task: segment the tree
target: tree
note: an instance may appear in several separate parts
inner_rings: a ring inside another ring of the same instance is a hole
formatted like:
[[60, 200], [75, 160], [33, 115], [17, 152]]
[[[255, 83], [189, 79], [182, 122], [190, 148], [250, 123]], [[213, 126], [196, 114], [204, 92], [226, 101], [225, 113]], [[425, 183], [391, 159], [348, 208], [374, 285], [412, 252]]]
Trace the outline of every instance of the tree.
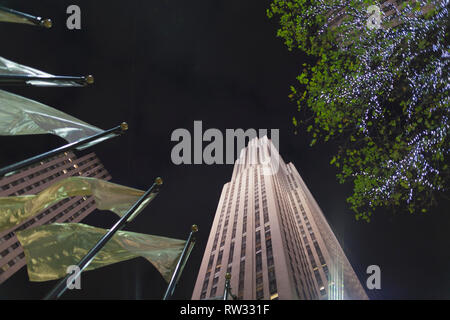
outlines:
[[411, 213], [419, 211], [426, 212], [436, 201], [436, 196], [448, 190], [449, 174], [449, 75], [449, 31], [448, 0], [420, 1], [404, 1], [399, 5], [389, 4], [385, 11], [395, 10], [393, 15], [381, 14], [379, 24], [373, 24], [376, 12], [367, 9], [374, 2], [365, 0], [274, 0], [267, 11], [269, 18], [278, 18], [280, 26], [276, 36], [283, 38], [289, 50], [299, 49], [307, 53], [313, 62], [303, 64], [303, 70], [297, 78], [298, 84], [292, 87], [289, 97], [297, 102], [299, 117], [293, 117], [294, 125], [305, 129], [312, 134], [311, 146], [320, 141], [335, 141], [340, 148], [330, 162], [340, 170], [338, 178], [341, 183], [352, 181], [354, 185], [353, 194], [347, 199], [357, 219], [369, 221], [376, 207], [406, 207]]

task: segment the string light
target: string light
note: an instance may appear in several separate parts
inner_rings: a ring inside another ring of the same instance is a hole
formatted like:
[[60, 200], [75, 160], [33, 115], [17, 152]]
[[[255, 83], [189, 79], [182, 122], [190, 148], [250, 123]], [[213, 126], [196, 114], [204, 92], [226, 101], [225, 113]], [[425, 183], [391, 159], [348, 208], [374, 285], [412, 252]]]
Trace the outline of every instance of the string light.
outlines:
[[[395, 157], [377, 158], [380, 162], [376, 164], [382, 173], [376, 174], [350, 162], [349, 158], [340, 159], [353, 169], [349, 176], [356, 178], [369, 178], [377, 182], [365, 185], [358, 193], [372, 207], [383, 201], [388, 202], [399, 189], [399, 183], [407, 189], [405, 201], [408, 205], [414, 202], [416, 194], [423, 189], [430, 191], [443, 191], [444, 185], [441, 168], [450, 151], [448, 139], [450, 111], [450, 97], [449, 67], [450, 49], [448, 41], [449, 0], [427, 0], [405, 1], [399, 5], [384, 1], [385, 12], [393, 10], [394, 14], [381, 15], [381, 29], [368, 29], [367, 1], [338, 0], [290, 1], [274, 0], [268, 16], [281, 15], [279, 36], [284, 38], [289, 49], [300, 48], [309, 54], [319, 58], [318, 63], [308, 70], [308, 78], [313, 74], [315, 83], [301, 82], [307, 86], [306, 104], [315, 114], [314, 128], [330, 135], [328, 128], [343, 123], [338, 114], [349, 115], [354, 122], [349, 121], [355, 128], [346, 128], [366, 141], [372, 141], [380, 150], [388, 134], [398, 133], [402, 149]], [[332, 106], [334, 113], [326, 115], [326, 109]], [[396, 120], [391, 129], [386, 123]], [[351, 146], [360, 151], [364, 156], [361, 146]], [[387, 148], [394, 148], [394, 141]], [[379, 132], [380, 128], [386, 129], [384, 133]], [[389, 106], [390, 101], [397, 105]], [[324, 79], [319, 78], [321, 72]], [[431, 9], [431, 14], [425, 13]]]

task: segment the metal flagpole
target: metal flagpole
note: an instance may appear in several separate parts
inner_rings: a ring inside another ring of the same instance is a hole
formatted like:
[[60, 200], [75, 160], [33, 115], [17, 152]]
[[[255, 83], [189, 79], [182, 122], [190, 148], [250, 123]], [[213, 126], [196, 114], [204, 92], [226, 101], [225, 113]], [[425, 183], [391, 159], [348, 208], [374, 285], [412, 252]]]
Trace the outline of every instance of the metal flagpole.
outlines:
[[47, 29], [52, 27], [52, 21], [49, 19], [44, 19], [41, 17], [34, 16], [26, 13], [21, 12], [8, 8], [1, 6], [0, 7], [0, 11], [2, 11], [19, 17], [24, 19], [37, 26], [39, 26], [47, 28]]
[[167, 289], [163, 298], [163, 300], [168, 300], [172, 296], [176, 286], [178, 282], [182, 272], [191, 252], [196, 240], [195, 237], [195, 233], [198, 232], [198, 225], [193, 225], [189, 236], [175, 269], [173, 273]]
[[128, 126], [125, 122], [118, 126], [100, 133], [76, 142], [71, 143], [47, 152], [16, 163], [0, 169], [0, 177], [4, 176], [8, 173], [18, 170], [31, 165], [44, 159], [46, 159], [82, 146], [102, 138], [109, 139], [113, 137], [106, 138], [109, 135], [114, 134], [121, 134], [128, 130]]
[[224, 291], [223, 300], [228, 300], [228, 299], [230, 292], [230, 285], [231, 275], [230, 273], [226, 273], [225, 278], [225, 287]]
[[94, 78], [92, 75], [84, 76], [48, 76], [14, 75], [0, 75], [0, 86], [9, 85], [28, 85], [27, 81], [39, 81], [39, 80], [47, 82], [71, 81], [83, 86], [89, 85], [94, 83]]
[[69, 279], [71, 279], [71, 282], [76, 280], [81, 274], [89, 265], [98, 253], [114, 235], [118, 231], [122, 229], [128, 223], [128, 219], [138, 210], [141, 204], [152, 194], [156, 194], [159, 192], [159, 188], [163, 183], [162, 179], [158, 177], [153, 184], [144, 194], [127, 212], [99, 241], [86, 255], [78, 264], [78, 270], [73, 274], [69, 274], [58, 283], [44, 298], [44, 300], [48, 300], [57, 299], [61, 297], [67, 289]]

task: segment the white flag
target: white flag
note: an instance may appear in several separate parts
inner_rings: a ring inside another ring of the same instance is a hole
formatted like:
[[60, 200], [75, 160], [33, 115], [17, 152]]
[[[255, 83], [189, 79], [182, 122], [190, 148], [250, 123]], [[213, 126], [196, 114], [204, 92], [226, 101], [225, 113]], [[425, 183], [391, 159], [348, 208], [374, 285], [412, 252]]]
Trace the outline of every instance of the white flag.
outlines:
[[32, 86], [47, 87], [83, 87], [88, 83], [85, 81], [76, 81], [72, 79], [63, 79], [62, 77], [58, 79], [51, 79], [56, 76], [27, 66], [22, 65], [4, 58], [0, 56], [0, 76], [17, 76], [34, 77], [38, 77], [41, 79], [34, 79], [24, 80], [25, 83]]
[[[60, 111], [35, 101], [1, 90], [0, 91], [0, 135], [5, 136], [45, 134], [51, 134], [56, 135], [64, 139], [70, 143], [76, 142], [91, 136], [104, 132], [104, 130], [98, 128]], [[114, 133], [107, 135], [78, 148], [80, 150], [97, 143], [118, 135]]]

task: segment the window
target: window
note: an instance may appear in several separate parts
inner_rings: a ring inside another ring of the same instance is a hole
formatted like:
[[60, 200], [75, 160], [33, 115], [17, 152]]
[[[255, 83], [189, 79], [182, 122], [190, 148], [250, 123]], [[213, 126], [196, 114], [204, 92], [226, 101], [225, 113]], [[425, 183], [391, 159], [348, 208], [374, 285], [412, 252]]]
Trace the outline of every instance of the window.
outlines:
[[228, 264], [232, 263], [233, 260], [234, 248], [235, 243], [233, 241], [230, 246], [229, 254], [228, 263]]
[[262, 256], [261, 252], [260, 252], [256, 254], [256, 272], [258, 272], [262, 270]]
[[243, 299], [244, 286], [245, 266], [245, 260], [242, 260], [240, 263], [239, 278], [238, 295], [238, 299], [241, 300]]
[[264, 298], [264, 291], [262, 283], [261, 285], [256, 288], [256, 299], [259, 300]]
[[260, 231], [257, 231], [255, 234], [255, 241], [256, 245], [255, 246], [255, 250], [256, 252], [260, 250], [261, 250], [261, 236]]
[[316, 263], [312, 252], [309, 245], [307, 243], [306, 247], [310, 261], [313, 269], [318, 267]]
[[233, 224], [232, 235], [232, 239], [234, 239], [236, 234], [237, 224], [237, 219], [236, 221], [237, 217], [237, 214], [236, 214], [234, 223]]
[[260, 226], [260, 222], [259, 209], [256, 209], [255, 212], [255, 228], [258, 228]]
[[212, 250], [213, 252], [216, 249], [219, 236], [219, 229], [221, 228], [220, 221], [219, 224], [217, 231], [218, 230], [215, 236], [213, 245]]
[[321, 287], [323, 286], [323, 283], [319, 272], [316, 268], [316, 270], [314, 270], [314, 273], [318, 286]]
[[277, 286], [275, 272], [274, 267], [270, 267], [268, 271], [269, 289], [270, 294], [273, 294], [277, 292]]
[[210, 272], [214, 261], [214, 255], [211, 255], [210, 258], [208, 265], [207, 273], [208, 272]]
[[259, 300], [263, 299], [264, 295], [263, 288], [261, 288], [257, 290], [256, 293], [256, 299]]
[[204, 281], [202, 289], [202, 291], [205, 291], [207, 289], [209, 282], [209, 278], [206, 278]]
[[327, 265], [324, 265], [323, 268], [323, 270], [327, 278], [328, 278], [329, 274], [329, 270]]
[[259, 273], [256, 277], [256, 285], [258, 286], [262, 284], [263, 282], [263, 277], [261, 273]]
[[273, 266], [274, 262], [273, 255], [272, 244], [271, 240], [270, 231], [269, 231], [267, 232], [266, 233], [266, 245], [267, 263], [268, 267]]
[[220, 270], [222, 261], [223, 254], [223, 250], [222, 249], [219, 253], [217, 260], [216, 267], [215, 273], [216, 272], [218, 272]]
[[241, 250], [241, 258], [244, 257], [245, 257], [246, 251], [246, 237], [245, 235], [242, 239]]
[[315, 240], [314, 245], [319, 258], [320, 263], [323, 265], [326, 263], [321, 251], [321, 250], [317, 242]]
[[268, 212], [267, 205], [263, 207], [263, 211], [264, 223], [267, 223], [269, 221], [269, 217]]

